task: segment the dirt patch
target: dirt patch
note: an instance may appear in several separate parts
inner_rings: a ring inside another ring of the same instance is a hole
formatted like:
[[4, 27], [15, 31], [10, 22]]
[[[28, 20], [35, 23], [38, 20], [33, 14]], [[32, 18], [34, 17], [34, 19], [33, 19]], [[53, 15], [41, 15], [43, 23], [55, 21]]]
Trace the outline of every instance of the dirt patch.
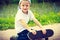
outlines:
[[0, 32], [0, 40], [9, 40], [12, 35], [16, 35], [17, 34], [14, 29], [7, 29], [9, 30], [1, 31]]

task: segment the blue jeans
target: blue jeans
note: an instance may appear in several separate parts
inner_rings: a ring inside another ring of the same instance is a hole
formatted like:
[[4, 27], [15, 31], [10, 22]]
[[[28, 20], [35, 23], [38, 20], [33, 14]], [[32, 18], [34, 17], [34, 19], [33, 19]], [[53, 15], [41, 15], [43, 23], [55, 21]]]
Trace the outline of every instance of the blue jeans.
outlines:
[[46, 31], [48, 32], [45, 34], [42, 33], [42, 31], [37, 31], [37, 33], [38, 34], [34, 35], [27, 30], [25, 30], [20, 33], [18, 33], [18, 37], [17, 40], [29, 40], [28, 36], [26, 35], [29, 33], [33, 40], [37, 38], [46, 38], [46, 40], [48, 40], [48, 37], [50, 37], [54, 34], [53, 30], [47, 29]]
[[29, 39], [27, 35], [29, 31], [27, 30], [25, 30], [20, 33], [18, 33], [18, 37], [17, 40], [29, 40]]

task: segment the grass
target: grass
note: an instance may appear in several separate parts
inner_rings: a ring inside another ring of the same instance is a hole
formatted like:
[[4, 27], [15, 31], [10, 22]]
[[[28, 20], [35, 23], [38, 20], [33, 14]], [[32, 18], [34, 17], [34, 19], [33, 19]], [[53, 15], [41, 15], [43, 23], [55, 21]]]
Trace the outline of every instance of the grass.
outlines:
[[[31, 5], [31, 9], [34, 14], [34, 15], [42, 25], [44, 25], [56, 23], [60, 23], [60, 12], [55, 12], [54, 7], [53, 5], [52, 7], [52, 5], [48, 3], [43, 3], [45, 4], [39, 3], [41, 4], [33, 4]], [[10, 5], [5, 5], [1, 7], [0, 14], [0, 30], [13, 29], [14, 28], [14, 24], [15, 16], [17, 12], [18, 8], [17, 9], [18, 5], [16, 4], [8, 4]], [[31, 26], [35, 26], [35, 23], [33, 21], [29, 21], [28, 25]]]

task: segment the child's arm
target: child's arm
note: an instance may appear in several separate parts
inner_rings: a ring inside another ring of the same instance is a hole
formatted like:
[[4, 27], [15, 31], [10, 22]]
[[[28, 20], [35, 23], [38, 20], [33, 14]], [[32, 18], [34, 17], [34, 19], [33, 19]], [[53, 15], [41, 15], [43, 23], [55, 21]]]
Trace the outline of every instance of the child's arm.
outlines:
[[25, 21], [21, 19], [20, 22], [28, 31], [34, 33], [32, 34], [36, 34], [36, 31], [35, 30], [31, 30], [30, 28]]
[[39, 21], [35, 18], [33, 18], [33, 20], [41, 29], [42, 27], [42, 26]]
[[36, 18], [33, 18], [33, 21], [38, 25], [41, 30], [42, 30], [43, 34], [46, 34], [46, 30], [42, 28], [42, 26]]

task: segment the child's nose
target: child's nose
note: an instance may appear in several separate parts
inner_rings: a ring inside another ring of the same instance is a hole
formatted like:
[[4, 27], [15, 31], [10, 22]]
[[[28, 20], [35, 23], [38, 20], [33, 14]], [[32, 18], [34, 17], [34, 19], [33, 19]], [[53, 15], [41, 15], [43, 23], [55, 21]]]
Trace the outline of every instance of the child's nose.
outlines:
[[25, 9], [28, 7], [24, 6], [24, 10]]

